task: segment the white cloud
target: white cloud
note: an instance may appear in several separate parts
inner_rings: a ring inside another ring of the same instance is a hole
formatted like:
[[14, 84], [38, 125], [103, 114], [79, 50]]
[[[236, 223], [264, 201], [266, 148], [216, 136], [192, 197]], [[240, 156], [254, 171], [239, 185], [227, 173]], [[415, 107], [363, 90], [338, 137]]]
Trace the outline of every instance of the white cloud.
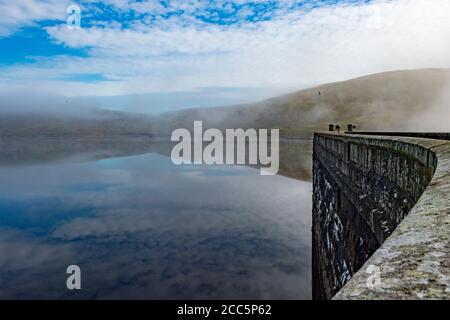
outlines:
[[31, 25], [40, 20], [65, 20], [66, 14], [66, 9], [69, 1], [65, 0], [16, 0], [12, 1], [8, 0], [0, 0], [0, 37], [8, 36], [12, 34], [22, 27]]
[[[63, 92], [67, 95], [116, 95], [151, 92], [188, 91], [203, 87], [254, 87], [294, 89], [318, 83], [341, 80], [361, 75], [389, 70], [429, 67], [450, 67], [450, 35], [450, 0], [397, 0], [393, 1], [378, 1], [372, 4], [326, 6], [312, 10], [289, 11], [282, 9], [274, 13], [274, 19], [261, 22], [249, 22], [227, 25], [207, 24], [198, 20], [192, 21], [192, 15], [176, 16], [158, 23], [146, 24], [145, 20], [134, 23], [129, 30], [111, 26], [105, 28], [95, 27], [78, 30], [69, 30], [64, 26], [47, 27], [48, 34], [56, 41], [66, 46], [76, 48], [89, 48], [90, 56], [86, 58], [62, 57], [38, 60], [34, 64], [4, 68], [0, 77], [0, 92], [32, 86], [38, 90]], [[62, 74], [101, 73], [109, 80], [92, 84], [57, 80]], [[134, 4], [136, 10], [156, 10], [148, 3]], [[205, 2], [192, 1], [191, 10], [200, 10]], [[116, 5], [125, 11], [127, 7], [125, 2], [119, 1]]]

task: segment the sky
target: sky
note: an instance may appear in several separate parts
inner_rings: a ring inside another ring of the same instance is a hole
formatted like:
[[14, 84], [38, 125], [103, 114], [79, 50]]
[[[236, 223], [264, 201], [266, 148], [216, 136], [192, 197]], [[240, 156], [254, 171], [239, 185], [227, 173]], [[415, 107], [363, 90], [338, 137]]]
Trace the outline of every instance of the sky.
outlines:
[[[153, 113], [189, 107], [205, 107], [252, 102], [311, 86], [390, 70], [450, 67], [450, 0], [310, 0], [164, 0], [108, 0], [104, 1], [28, 0], [0, 0], [0, 95], [32, 96], [36, 94], [58, 95], [104, 108]], [[79, 28], [75, 18], [79, 7]]]

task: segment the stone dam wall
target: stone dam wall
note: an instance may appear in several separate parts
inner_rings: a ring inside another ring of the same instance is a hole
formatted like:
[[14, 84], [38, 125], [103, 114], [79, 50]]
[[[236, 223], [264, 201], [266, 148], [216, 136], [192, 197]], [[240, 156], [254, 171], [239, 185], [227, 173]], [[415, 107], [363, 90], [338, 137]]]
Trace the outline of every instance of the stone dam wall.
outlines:
[[314, 137], [313, 168], [313, 224], [312, 228], [313, 266], [313, 299], [450, 299], [450, 147], [449, 134], [393, 133], [378, 134], [373, 133], [355, 134], [316, 133]]

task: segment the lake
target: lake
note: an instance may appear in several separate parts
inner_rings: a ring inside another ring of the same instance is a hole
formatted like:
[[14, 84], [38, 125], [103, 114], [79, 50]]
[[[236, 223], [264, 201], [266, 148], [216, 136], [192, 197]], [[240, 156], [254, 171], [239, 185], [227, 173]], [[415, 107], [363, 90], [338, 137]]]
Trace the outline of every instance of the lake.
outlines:
[[[310, 145], [303, 143], [280, 146], [281, 176], [261, 176], [258, 169], [244, 166], [175, 166], [168, 157], [167, 144], [145, 141], [113, 141], [27, 140], [0, 141], [0, 160], [0, 298], [17, 299], [81, 299], [311, 299], [311, 184], [308, 180]], [[82, 289], [70, 291], [66, 287], [66, 267], [74, 264], [80, 266]]]

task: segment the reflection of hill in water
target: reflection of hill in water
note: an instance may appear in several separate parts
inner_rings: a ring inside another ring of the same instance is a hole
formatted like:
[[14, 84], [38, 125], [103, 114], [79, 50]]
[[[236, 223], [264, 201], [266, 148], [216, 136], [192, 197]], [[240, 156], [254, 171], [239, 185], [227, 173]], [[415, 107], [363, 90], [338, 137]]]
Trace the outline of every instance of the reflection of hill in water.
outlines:
[[287, 140], [280, 143], [280, 167], [279, 174], [285, 176], [295, 178], [306, 181], [311, 181], [312, 177], [312, 141], [308, 140], [293, 140], [291, 141]]
[[80, 162], [104, 159], [123, 156], [142, 154], [152, 152], [154, 141], [148, 138], [115, 138], [111, 139], [87, 138], [6, 138], [0, 140], [0, 165], [7, 166], [17, 166], [38, 165], [71, 162]]
[[[0, 139], [0, 166], [23, 166], [53, 164], [71, 162], [84, 162], [119, 157], [152, 153], [157, 153], [169, 157], [174, 143], [166, 141], [153, 139], [148, 137], [114, 138], [109, 139], [89, 138], [74, 139], [70, 138], [12, 138]], [[280, 142], [280, 165], [279, 174], [285, 176], [307, 181], [311, 181], [311, 168], [312, 146], [310, 140], [286, 140]]]

